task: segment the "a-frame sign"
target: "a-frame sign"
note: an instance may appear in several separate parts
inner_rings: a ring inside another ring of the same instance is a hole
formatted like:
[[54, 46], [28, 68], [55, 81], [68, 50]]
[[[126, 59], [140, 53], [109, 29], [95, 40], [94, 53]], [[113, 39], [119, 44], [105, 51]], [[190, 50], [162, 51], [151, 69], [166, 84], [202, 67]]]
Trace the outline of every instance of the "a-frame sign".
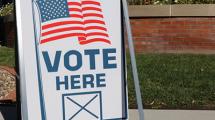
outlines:
[[21, 97], [22, 119], [25, 120], [121, 120], [128, 119], [128, 111], [125, 72], [125, 58], [123, 32], [122, 9], [121, 0], [16, 0], [16, 10], [18, 37], [20, 74], [21, 92]]

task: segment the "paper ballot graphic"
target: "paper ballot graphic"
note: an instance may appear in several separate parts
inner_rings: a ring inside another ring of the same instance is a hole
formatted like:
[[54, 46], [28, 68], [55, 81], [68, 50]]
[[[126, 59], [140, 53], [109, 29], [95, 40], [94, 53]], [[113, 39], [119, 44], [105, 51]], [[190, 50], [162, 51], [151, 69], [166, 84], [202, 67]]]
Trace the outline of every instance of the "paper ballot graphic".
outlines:
[[79, 93], [69, 94], [65, 94], [62, 96], [63, 102], [63, 108], [64, 120], [98, 120], [102, 120], [102, 103], [101, 92], [89, 92], [85, 93]]

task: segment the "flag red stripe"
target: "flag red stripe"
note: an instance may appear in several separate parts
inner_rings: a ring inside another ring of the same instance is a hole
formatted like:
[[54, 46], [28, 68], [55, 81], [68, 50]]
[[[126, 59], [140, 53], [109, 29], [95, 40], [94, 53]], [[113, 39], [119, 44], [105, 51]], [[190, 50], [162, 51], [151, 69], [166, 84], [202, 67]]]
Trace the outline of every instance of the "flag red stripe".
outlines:
[[68, 34], [65, 34], [53, 37], [52, 37], [45, 39], [41, 40], [41, 44], [46, 43], [48, 42], [57, 40], [70, 37], [84, 36], [86, 35], [83, 33], [72, 33]]
[[101, 36], [109, 37], [109, 35], [105, 33], [95, 32], [90, 32], [92, 33], [87, 33], [86, 35], [87, 37], [94, 36], [98, 36], [96, 35]]
[[76, 8], [69, 8], [69, 11], [74, 12], [74, 11], [77, 12], [82, 12], [82, 9]]
[[83, 6], [82, 11], [93, 10], [102, 12], [103, 11], [99, 8], [93, 7], [84, 7]]
[[76, 5], [81, 7], [82, 4], [78, 2], [68, 2], [68, 5]]
[[86, 27], [85, 30], [94, 30], [92, 29], [100, 30], [107, 31], [107, 29], [103, 27], [97, 26], [88, 26], [90, 27]]
[[85, 19], [84, 24], [88, 24], [93, 23], [101, 24], [105, 25], [105, 22], [100, 20], [86, 20]]
[[91, 39], [84, 41], [85, 40], [81, 41], [80, 42], [81, 45], [88, 44], [94, 42], [104, 42], [110, 44], [112, 43], [109, 41], [109, 40], [101, 38], [94, 38], [96, 39]]
[[79, 42], [80, 41], [82, 41], [86, 40], [86, 37], [78, 37]]
[[83, 18], [83, 16], [78, 14], [70, 14], [70, 17]]
[[100, 6], [101, 4], [99, 2], [93, 1], [82, 1], [82, 4], [85, 5], [91, 4]]
[[82, 27], [66, 27], [68, 28], [63, 28], [52, 30], [42, 33], [42, 36], [44, 36], [56, 33], [69, 31], [76, 30], [84, 30], [84, 28]]
[[97, 17], [104, 18], [102, 14], [92, 13], [87, 13], [82, 15], [84, 16], [82, 17]]
[[62, 22], [57, 22], [45, 25], [42, 26], [42, 30], [43, 30], [54, 27], [64, 25], [74, 24], [78, 24], [83, 25], [83, 22], [79, 21], [60, 21]]
[[[56, 33], [69, 31], [76, 30], [90, 30], [94, 29], [107, 31], [107, 29], [103, 27], [95, 26], [92, 26], [84, 28], [82, 27], [71, 27], [63, 28], [52, 30], [51, 30], [47, 32], [42, 33], [42, 36], [45, 36]], [[91, 32], [93, 33], [88, 33], [87, 36], [99, 35], [108, 37], [108, 35], [104, 33], [96, 32]]]

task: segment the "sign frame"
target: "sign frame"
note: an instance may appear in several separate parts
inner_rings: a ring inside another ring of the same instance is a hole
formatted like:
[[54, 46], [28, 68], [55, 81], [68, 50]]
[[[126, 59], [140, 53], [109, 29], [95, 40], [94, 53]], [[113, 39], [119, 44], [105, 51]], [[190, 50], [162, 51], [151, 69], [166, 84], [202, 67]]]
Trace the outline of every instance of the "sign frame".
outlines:
[[[27, 90], [26, 85], [27, 85], [25, 76], [26, 74], [24, 65], [25, 63], [24, 56], [25, 56], [23, 52], [24, 50], [23, 44], [22, 27], [21, 13], [20, 2], [17, 2], [20, 0], [15, 0], [16, 5], [15, 9], [16, 8], [17, 34], [18, 41], [17, 43], [18, 51], [17, 55], [18, 53], [19, 71], [20, 79], [19, 84], [20, 84], [21, 104], [21, 115], [23, 120], [27, 120], [29, 118], [28, 109], [27, 92], [26, 92]], [[127, 88], [126, 63], [126, 56], [124, 30], [124, 18], [122, 1], [120, 0], [121, 17], [121, 49], [122, 53], [121, 54], [122, 72], [121, 76], [122, 74], [122, 93], [124, 102], [122, 103], [125, 103], [122, 108], [123, 112], [122, 118], [118, 118], [108, 119], [109, 120], [115, 120], [119, 119], [124, 120], [128, 119], [128, 92]], [[45, 112], [41, 111], [41, 115], [44, 116], [41, 120], [46, 120], [45, 116], [42, 114]], [[36, 54], [37, 60], [37, 67], [39, 67], [38, 64], [38, 54]], [[36, 38], [35, 41], [35, 49], [37, 49], [36, 45]], [[38, 70], [40, 68], [37, 68], [37, 72]], [[40, 105], [42, 104], [44, 103], [40, 103]], [[35, 51], [39, 52], [37, 50]], [[34, 31], [35, 33], [35, 30]], [[39, 75], [39, 72], [38, 73]], [[41, 100], [41, 97], [40, 98]]]

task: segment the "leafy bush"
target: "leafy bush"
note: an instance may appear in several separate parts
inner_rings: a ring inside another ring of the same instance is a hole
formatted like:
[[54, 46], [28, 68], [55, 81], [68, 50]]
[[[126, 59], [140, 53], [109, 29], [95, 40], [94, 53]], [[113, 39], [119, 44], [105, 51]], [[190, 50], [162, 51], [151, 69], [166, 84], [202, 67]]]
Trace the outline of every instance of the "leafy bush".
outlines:
[[173, 0], [174, 2], [172, 3], [179, 4], [215, 4], [215, 1], [213, 0]]
[[0, 8], [0, 16], [6, 16], [11, 14], [13, 10], [14, 6], [14, 4], [12, 3], [10, 3]]
[[156, 5], [171, 4], [215, 4], [215, 0], [126, 0], [128, 1], [130, 5]]
[[151, 5], [156, 4], [154, 5], [159, 4], [169, 4], [172, 2], [169, 0], [128, 0], [128, 3], [131, 5]]

